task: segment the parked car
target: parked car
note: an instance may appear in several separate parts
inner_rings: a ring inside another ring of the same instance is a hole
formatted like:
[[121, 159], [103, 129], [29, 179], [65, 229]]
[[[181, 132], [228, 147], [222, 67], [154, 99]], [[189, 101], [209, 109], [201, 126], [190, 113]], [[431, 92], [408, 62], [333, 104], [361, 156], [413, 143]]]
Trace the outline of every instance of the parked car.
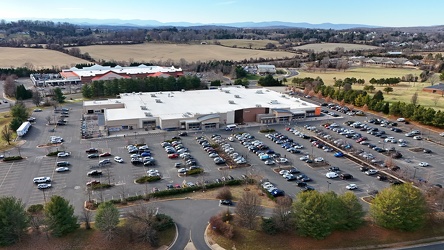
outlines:
[[340, 152], [337, 152], [333, 155], [336, 157], [342, 157], [345, 155], [343, 153], [339, 151]]
[[100, 181], [98, 180], [92, 180], [88, 182], [87, 181], [86, 186], [92, 186], [100, 184]]
[[420, 162], [418, 165], [421, 167], [425, 167], [429, 166], [429, 163], [425, 162]]
[[372, 169], [368, 169], [370, 170], [365, 171], [365, 174], [368, 175], [373, 175], [378, 173], [378, 170]]
[[351, 179], [353, 179], [353, 176], [351, 174], [343, 173], [339, 175], [339, 177], [344, 180]]
[[99, 165], [104, 165], [111, 164], [111, 161], [108, 159], [104, 159], [99, 161]]
[[68, 166], [71, 164], [67, 161], [60, 161], [56, 163], [57, 168], [58, 167], [63, 167]]
[[67, 157], [71, 155], [70, 152], [60, 152], [56, 155], [59, 157]]
[[359, 189], [357, 188], [359, 187], [355, 184], [350, 184], [346, 186], [346, 189], [351, 190]]
[[328, 172], [327, 174], [326, 172], [326, 177], [330, 179], [336, 178], [340, 176], [335, 172]]
[[89, 171], [87, 174], [87, 176], [98, 176], [102, 175], [102, 171], [98, 170], [91, 170], [93, 171]]
[[115, 161], [119, 163], [123, 163], [124, 162], [122, 158], [118, 156], [116, 156], [114, 157], [114, 161]]
[[37, 185], [38, 189], [42, 190], [43, 189], [51, 188], [53, 186], [51, 184], [47, 183], [42, 183]]
[[71, 170], [67, 167], [59, 167], [54, 170], [57, 172], [63, 172]]
[[111, 156], [111, 153], [107, 152], [105, 152], [101, 154], [100, 153], [99, 157], [104, 157]]
[[87, 153], [97, 153], [98, 151], [98, 149], [96, 148], [90, 148], [85, 151]]

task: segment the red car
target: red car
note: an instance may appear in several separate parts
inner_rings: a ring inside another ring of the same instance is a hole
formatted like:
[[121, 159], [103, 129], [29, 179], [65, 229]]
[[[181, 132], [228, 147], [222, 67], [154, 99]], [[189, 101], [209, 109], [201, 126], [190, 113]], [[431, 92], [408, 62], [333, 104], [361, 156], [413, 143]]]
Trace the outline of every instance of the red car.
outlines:
[[99, 155], [100, 157], [104, 157], [111, 156], [111, 153], [107, 152], [105, 152]]
[[174, 159], [179, 157], [179, 154], [175, 153], [171, 154], [168, 154], [168, 158], [173, 159]]

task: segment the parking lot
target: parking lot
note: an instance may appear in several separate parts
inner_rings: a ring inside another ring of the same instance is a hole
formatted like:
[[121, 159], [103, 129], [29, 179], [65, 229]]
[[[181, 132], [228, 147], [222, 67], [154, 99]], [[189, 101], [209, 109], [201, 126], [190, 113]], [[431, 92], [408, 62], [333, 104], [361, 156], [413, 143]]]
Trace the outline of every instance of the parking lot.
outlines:
[[[303, 121], [293, 124], [268, 126], [302, 146], [299, 153], [292, 153], [267, 137], [265, 133], [259, 133], [260, 127], [246, 127], [228, 131], [223, 130], [190, 132], [188, 136], [181, 137], [182, 144], [197, 161], [197, 165], [204, 169], [204, 174], [196, 176], [179, 175], [175, 163], [185, 163], [181, 158], [170, 159], [161, 145], [162, 142], [178, 135], [178, 132], [152, 131], [127, 131], [126, 134], [115, 133], [110, 137], [94, 139], [81, 139], [81, 129], [82, 119], [81, 102], [64, 105], [70, 110], [66, 125], [47, 125], [47, 119], [57, 120], [58, 116], [51, 108], [31, 114], [36, 120], [29, 132], [24, 138], [25, 142], [19, 149], [15, 148], [5, 154], [14, 155], [21, 154], [26, 159], [11, 163], [0, 162], [0, 190], [2, 194], [16, 196], [28, 204], [42, 203], [53, 195], [61, 195], [72, 201], [78, 213], [90, 194], [92, 199], [106, 200], [143, 194], [158, 189], [166, 189], [168, 184], [181, 186], [185, 183], [210, 182], [229, 176], [240, 179], [244, 175], [254, 174], [268, 180], [292, 197], [303, 190], [296, 181], [288, 181], [279, 174], [279, 170], [294, 167], [311, 179], [307, 184], [320, 191], [334, 191], [338, 193], [347, 192], [346, 185], [355, 184], [359, 187], [354, 191], [358, 197], [368, 196], [368, 190], [379, 190], [390, 185], [389, 181], [380, 181], [373, 175], [367, 175], [360, 170], [360, 165], [343, 157], [335, 157], [336, 149], [329, 152], [315, 146], [309, 141], [284, 128], [291, 128], [311, 136], [318, 135], [303, 125], [313, 126], [331, 135], [332, 139], [341, 139], [354, 149], [373, 154], [376, 159], [383, 161], [388, 157], [350, 139], [325, 128], [322, 124], [335, 122], [345, 128], [351, 128], [343, 123], [349, 120], [359, 120], [365, 123], [366, 117], [349, 117], [345, 115], [321, 120]], [[388, 144], [395, 146], [402, 154], [402, 158], [393, 160], [404, 175], [422, 179], [432, 183], [442, 183], [444, 179], [444, 152], [441, 147], [424, 140], [414, 140], [403, 133], [395, 133], [385, 128], [380, 128], [387, 130], [386, 135], [408, 141], [408, 147], [400, 147], [395, 144], [381, 142], [380, 138], [365, 134], [371, 144], [375, 144], [383, 148]], [[215, 164], [214, 158], [210, 158], [195, 138], [201, 136], [210, 140], [213, 134], [219, 134], [225, 143], [229, 143], [230, 147], [248, 162], [243, 167], [233, 169]], [[278, 158], [272, 159], [286, 158], [288, 163], [266, 165], [264, 160], [244, 146], [239, 139], [226, 139], [237, 133], [248, 133], [253, 136], [252, 141], [257, 140], [268, 146]], [[130, 144], [146, 144], [156, 162], [155, 166], [133, 165], [126, 146]], [[146, 184], [135, 184], [135, 179], [143, 176], [151, 169], [155, 169], [162, 175], [162, 181]], [[86, 183], [92, 180], [114, 184], [112, 188], [87, 194]], [[38, 190], [32, 179], [40, 176], [47, 176], [52, 178], [52, 189]], [[340, 173], [352, 174], [353, 179], [343, 180], [339, 178], [328, 179], [326, 175], [332, 166], [340, 168]], [[97, 148], [99, 153], [110, 152], [112, 156], [89, 159], [85, 151], [90, 148]], [[56, 162], [61, 160], [70, 162], [70, 172], [55, 172]], [[70, 156], [63, 158], [45, 156], [49, 153], [57, 150], [71, 152]], [[299, 159], [306, 154], [312, 159], [323, 157], [322, 163], [308, 163]], [[65, 140], [62, 144], [47, 145], [51, 136], [59, 136]], [[105, 158], [112, 160], [110, 165], [90, 168]], [[432, 149], [432, 153], [415, 152], [410, 149], [420, 147]], [[103, 175], [91, 177], [86, 174], [93, 169], [101, 170]], [[424, 160], [431, 166], [421, 168], [417, 165]], [[122, 157], [124, 163], [118, 163], [113, 160], [116, 155]], [[344, 148], [343, 153], [352, 153]], [[408, 127], [401, 127], [406, 132]]]

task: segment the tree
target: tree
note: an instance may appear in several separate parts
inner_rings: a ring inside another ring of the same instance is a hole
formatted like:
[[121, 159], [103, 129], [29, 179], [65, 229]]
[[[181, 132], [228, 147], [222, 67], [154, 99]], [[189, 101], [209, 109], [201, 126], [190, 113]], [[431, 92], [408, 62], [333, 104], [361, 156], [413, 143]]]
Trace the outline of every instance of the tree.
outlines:
[[95, 218], [95, 226], [101, 231], [105, 233], [107, 239], [110, 240], [114, 237], [115, 231], [119, 222], [119, 211], [113, 203], [109, 202], [104, 202], [99, 205]]
[[386, 228], [407, 231], [414, 231], [422, 228], [426, 221], [426, 202], [424, 197], [420, 190], [416, 188], [410, 183], [405, 183], [401, 185], [392, 186], [381, 191], [375, 198], [370, 207], [370, 214], [376, 223], [378, 225]]
[[9, 126], [5, 125], [2, 130], [1, 133], [1, 138], [8, 143], [9, 146], [12, 139], [12, 135], [13, 133]]
[[411, 103], [414, 105], [416, 105], [418, 100], [418, 93], [416, 92], [412, 95], [411, 99]]
[[359, 200], [355, 194], [351, 192], [347, 192], [339, 196], [339, 200], [341, 201], [341, 209], [343, 217], [340, 224], [339, 222], [337, 226], [338, 229], [353, 230], [357, 229], [358, 227], [362, 225], [364, 221], [364, 217], [365, 213]]
[[363, 89], [366, 91], [369, 91], [371, 94], [375, 89], [376, 88], [372, 85], [366, 85], [366, 87], [365, 85]]
[[169, 216], [162, 214], [158, 214], [156, 209], [145, 205], [141, 205], [134, 207], [131, 211], [127, 212], [127, 218], [125, 226], [130, 234], [130, 237], [141, 241], [150, 243], [151, 246], [158, 246], [159, 240], [158, 232], [169, 228], [174, 226], [174, 222]]
[[55, 195], [51, 197], [51, 199], [45, 206], [45, 217], [46, 215], [48, 229], [51, 231], [54, 236], [59, 237], [63, 236], [74, 231], [79, 228], [79, 224], [77, 223], [77, 219], [74, 215], [74, 206], [70, 205], [68, 201], [62, 197]]
[[[11, 121], [9, 125], [10, 130], [15, 131], [21, 126], [22, 122], [20, 118], [14, 117]], [[3, 134], [3, 131], [2, 132]]]
[[4, 93], [9, 97], [15, 97], [16, 91], [16, 86], [14, 76], [10, 75], [5, 79], [4, 88]]
[[290, 211], [291, 211], [292, 199], [288, 196], [282, 196], [284, 197], [279, 197], [277, 198], [275, 207], [273, 211], [273, 213], [272, 220], [276, 228], [281, 231], [285, 231], [291, 228], [292, 224], [292, 217]]
[[24, 205], [21, 200], [11, 196], [1, 197], [0, 200], [0, 245], [4, 246], [13, 244], [19, 241], [29, 224], [29, 219], [25, 210]]
[[395, 90], [391, 87], [386, 87], [382, 90], [388, 94], [391, 92], [392, 92]]
[[299, 233], [304, 236], [309, 236], [318, 239], [322, 239], [329, 235], [332, 231], [334, 227], [334, 223], [332, 220], [330, 209], [330, 206], [327, 201], [327, 197], [317, 191], [311, 191], [309, 192], [301, 192], [297, 195], [297, 199], [293, 204], [293, 213], [295, 217], [296, 226]]
[[384, 99], [382, 91], [378, 90], [373, 97], [372, 100], [381, 101], [385, 100]]
[[256, 193], [250, 192], [244, 192], [241, 198], [237, 204], [236, 209], [237, 218], [240, 225], [245, 227], [249, 229], [254, 229], [256, 224], [256, 217], [261, 215], [263, 209], [260, 205], [261, 202], [259, 197]]
[[42, 97], [38, 91], [32, 91], [32, 103], [38, 107], [42, 101], [43, 98]]
[[20, 85], [16, 87], [16, 92], [15, 96], [17, 100], [23, 100], [28, 99], [32, 97], [32, 92], [31, 90], [27, 90], [24, 86], [25, 85]]
[[10, 113], [12, 117], [17, 118], [21, 121], [19, 122], [23, 122], [27, 120], [29, 116], [29, 113], [24, 103], [20, 101], [17, 101], [14, 106], [11, 107]]
[[442, 72], [439, 77], [440, 80], [443, 81], [444, 81], [444, 72]]
[[57, 87], [57, 88], [54, 89], [54, 93], [53, 100], [59, 103], [64, 103], [66, 98], [63, 94], [61, 89]]
[[223, 187], [218, 193], [216, 197], [218, 199], [227, 200], [231, 200], [232, 198], [232, 194], [229, 188], [230, 187]]
[[35, 204], [28, 207], [27, 211], [30, 221], [30, 225], [31, 225], [33, 229], [38, 230], [41, 228], [39, 227], [43, 225], [45, 220], [44, 213], [44, 206], [41, 204]]

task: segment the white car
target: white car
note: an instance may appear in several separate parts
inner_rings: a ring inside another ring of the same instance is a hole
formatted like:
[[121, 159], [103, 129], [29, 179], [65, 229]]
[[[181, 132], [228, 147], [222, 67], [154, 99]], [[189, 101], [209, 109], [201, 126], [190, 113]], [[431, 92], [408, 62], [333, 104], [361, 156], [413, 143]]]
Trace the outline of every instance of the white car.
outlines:
[[443, 132], [439, 134], [440, 136], [444, 137], [444, 132]]
[[426, 162], [421, 162], [420, 161], [419, 166], [424, 167], [426, 167], [430, 165]]
[[418, 140], [422, 140], [422, 137], [420, 136], [414, 136], [413, 139]]
[[290, 161], [286, 158], [280, 158], [276, 160], [276, 161], [280, 163], [284, 163], [284, 164], [289, 162]]
[[314, 161], [320, 163], [318, 162], [322, 162], [325, 160], [321, 157], [318, 157], [314, 159]]
[[357, 188], [359, 187], [355, 184], [350, 184], [346, 186], [346, 189], [351, 190], [359, 189]]
[[178, 173], [182, 173], [182, 174], [187, 172], [188, 170], [185, 168], [180, 168], [178, 171]]
[[400, 122], [405, 122], [405, 118], [398, 118], [397, 121]]
[[265, 165], [274, 165], [275, 163], [275, 161], [271, 160], [267, 160], [263, 163], [265, 163]]
[[57, 172], [63, 172], [71, 170], [67, 167], [59, 167], [54, 170]]
[[38, 189], [45, 189], [50, 188], [53, 186], [51, 184], [47, 183], [41, 183], [43, 184], [39, 184], [37, 185]]
[[336, 178], [340, 176], [335, 172], [328, 172], [327, 174], [326, 172], [326, 177], [330, 179]]
[[123, 163], [124, 162], [122, 158], [118, 156], [116, 156], [114, 157], [114, 161], [115, 161], [119, 163]]
[[56, 155], [59, 157], [66, 157], [70, 156], [70, 152], [60, 152]]
[[284, 175], [289, 173], [289, 171], [287, 170], [282, 170], [278, 173], [281, 175]]
[[377, 171], [379, 170], [371, 169], [367, 171], [365, 171], [366, 176], [367, 175], [373, 175], [379, 172]]
[[303, 161], [308, 160], [310, 156], [308, 155], [306, 155], [299, 158], [302, 162]]

